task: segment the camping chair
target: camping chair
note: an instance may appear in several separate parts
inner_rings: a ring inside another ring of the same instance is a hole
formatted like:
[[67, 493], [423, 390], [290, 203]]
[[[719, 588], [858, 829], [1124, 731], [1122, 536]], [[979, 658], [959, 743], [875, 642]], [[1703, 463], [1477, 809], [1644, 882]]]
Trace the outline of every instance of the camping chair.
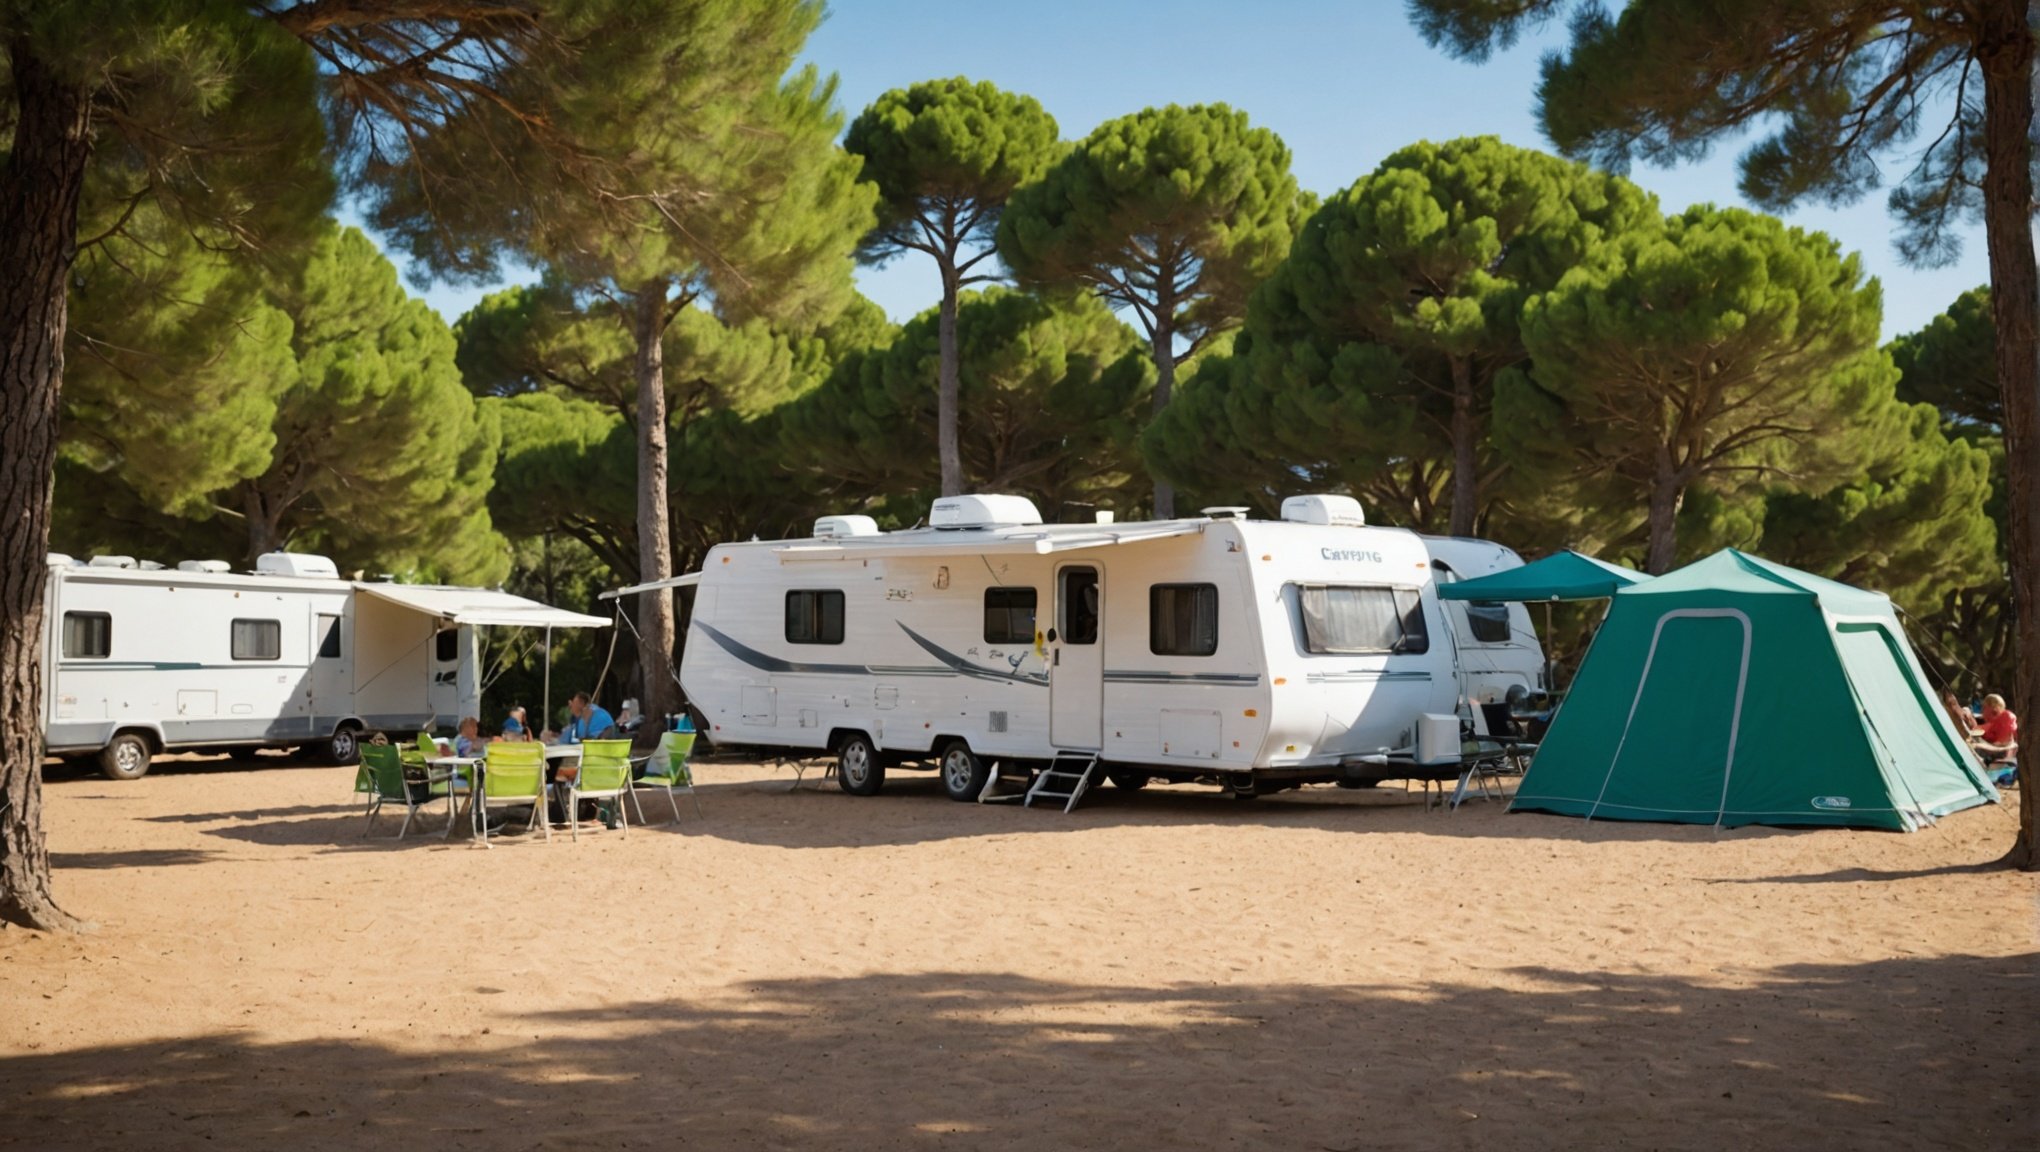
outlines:
[[584, 740], [580, 765], [567, 790], [566, 804], [573, 838], [578, 839], [578, 806], [582, 799], [607, 799], [609, 810], [627, 835], [628, 822], [621, 801], [622, 796], [631, 790], [630, 741], [626, 739]]
[[524, 801], [531, 804], [532, 814], [529, 823], [540, 823], [549, 842], [551, 824], [543, 820], [546, 797], [544, 746], [536, 743], [495, 741], [488, 746], [486, 753], [486, 772], [477, 798], [482, 808], [482, 840], [487, 843], [487, 810], [490, 805], [500, 802]]
[[692, 778], [689, 760], [696, 736], [692, 733], [665, 732], [647, 764], [645, 774], [633, 782], [630, 792], [633, 805], [637, 807], [640, 823], [646, 823], [637, 791], [663, 789], [668, 796], [676, 824], [680, 816], [673, 794], [680, 791], [689, 794], [699, 819], [701, 813]]
[[[401, 839], [407, 833], [409, 824], [419, 810], [438, 798], [426, 780], [412, 778], [400, 749], [394, 746], [367, 745], [362, 747], [363, 763], [371, 773], [376, 785], [376, 792], [367, 812], [367, 823], [363, 833], [364, 838], [370, 835], [380, 808], [389, 803], [403, 803], [406, 809], [405, 821], [396, 838]], [[453, 820], [451, 799], [449, 795], [448, 824]]]

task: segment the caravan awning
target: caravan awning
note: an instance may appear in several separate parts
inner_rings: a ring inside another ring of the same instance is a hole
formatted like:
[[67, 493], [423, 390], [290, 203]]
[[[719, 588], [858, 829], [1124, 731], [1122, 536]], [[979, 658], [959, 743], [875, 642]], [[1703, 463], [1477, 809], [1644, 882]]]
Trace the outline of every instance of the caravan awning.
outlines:
[[1650, 580], [1648, 575], [1567, 549], [1523, 566], [1467, 580], [1441, 584], [1438, 589], [1439, 599], [1502, 602], [1573, 601], [1611, 598], [1619, 589]]
[[903, 556], [1044, 555], [1196, 534], [1205, 529], [1206, 521], [1170, 522], [1121, 528], [1083, 526], [1074, 530], [1030, 530], [985, 538], [970, 532], [930, 531], [916, 533], [916, 539], [902, 540], [899, 534], [874, 538], [851, 538], [851, 542], [818, 541], [795, 543], [773, 549], [783, 563], [823, 560], [874, 559]]
[[644, 583], [601, 593], [598, 598], [605, 600], [613, 600], [624, 596], [660, 589], [690, 587], [699, 583], [703, 573], [697, 571], [676, 576], [662, 580]]
[[464, 625], [558, 628], [605, 627], [612, 623], [609, 619], [564, 610], [503, 592], [455, 587], [362, 582], [355, 585], [357, 590], [437, 618]]

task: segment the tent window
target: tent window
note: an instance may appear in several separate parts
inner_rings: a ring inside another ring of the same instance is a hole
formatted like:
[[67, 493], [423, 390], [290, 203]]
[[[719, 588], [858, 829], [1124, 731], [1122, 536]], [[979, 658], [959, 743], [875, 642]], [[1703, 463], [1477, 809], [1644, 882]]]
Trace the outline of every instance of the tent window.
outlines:
[[1314, 654], [1421, 654], [1428, 651], [1428, 635], [1417, 589], [1370, 586], [1298, 585], [1298, 603], [1306, 652]]
[[1507, 643], [1513, 638], [1508, 608], [1504, 603], [1488, 601], [1471, 601], [1466, 603], [1466, 611], [1473, 641], [1480, 643]]
[[111, 621], [110, 614], [93, 612], [66, 612], [63, 617], [62, 656], [67, 659], [79, 658], [102, 659], [110, 656]]
[[987, 643], [1010, 644], [1033, 644], [1038, 599], [1036, 588], [994, 587], [986, 589], [984, 596], [984, 639]]
[[1215, 584], [1166, 584], [1152, 586], [1150, 596], [1150, 651], [1158, 655], [1191, 656], [1211, 656], [1216, 652], [1218, 625], [1218, 599]]
[[281, 622], [274, 620], [232, 619], [230, 657], [235, 660], [251, 660], [272, 661], [280, 659]]
[[787, 592], [785, 602], [785, 638], [790, 644], [839, 644], [843, 642], [845, 596], [841, 590], [800, 590]]

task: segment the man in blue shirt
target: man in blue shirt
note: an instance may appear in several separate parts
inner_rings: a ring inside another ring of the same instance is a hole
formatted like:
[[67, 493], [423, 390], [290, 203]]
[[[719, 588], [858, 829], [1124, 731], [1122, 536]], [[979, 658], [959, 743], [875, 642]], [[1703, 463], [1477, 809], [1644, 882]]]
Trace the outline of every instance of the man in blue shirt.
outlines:
[[578, 692], [569, 700], [569, 709], [573, 719], [561, 735], [562, 742], [568, 744], [578, 744], [587, 740], [612, 738], [616, 737], [614, 717], [599, 705], [592, 702], [590, 695], [585, 692]]

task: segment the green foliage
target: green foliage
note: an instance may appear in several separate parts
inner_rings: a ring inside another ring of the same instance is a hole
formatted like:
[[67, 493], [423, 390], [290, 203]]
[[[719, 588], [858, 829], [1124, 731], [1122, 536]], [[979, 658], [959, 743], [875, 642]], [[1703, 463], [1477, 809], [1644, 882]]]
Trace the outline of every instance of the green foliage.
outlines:
[[1272, 131], [1251, 127], [1245, 113], [1218, 104], [1150, 109], [1100, 125], [1035, 183], [1016, 191], [998, 230], [999, 253], [1024, 285], [1081, 286], [1134, 313], [1147, 331], [1178, 335], [1194, 350], [1205, 340], [1239, 322], [1249, 293], [1285, 256], [1307, 204], [1289, 170], [1290, 152]]
[[1994, 432], [2003, 425], [2003, 395], [1999, 386], [1995, 358], [1995, 328], [1988, 286], [1966, 291], [1944, 312], [1917, 332], [1898, 337], [1889, 348], [1901, 375], [1899, 394], [1905, 401], [1932, 403], [1951, 427], [1977, 432]]
[[[962, 384], [961, 458], [971, 490], [1015, 492], [1031, 496], [1050, 518], [1065, 504], [1126, 508], [1133, 503], [1134, 435], [1152, 378], [1142, 341], [1098, 301], [1085, 297], [1057, 298], [998, 288], [963, 296], [957, 318]], [[830, 495], [837, 502], [816, 512], [858, 504], [873, 496], [889, 498], [919, 514], [938, 483], [936, 464], [924, 453], [900, 452], [935, 423], [934, 385], [938, 368], [937, 317], [933, 309], [907, 324], [890, 347], [846, 356], [824, 384], [777, 414], [782, 433], [780, 454], [802, 478], [797, 490]]]
[[1984, 159], [1981, 56], [1986, 24], [1953, 4], [1872, 5], [1831, 0], [1721, 0], [1699, 6], [1682, 0], [1633, 0], [1613, 16], [1599, 4], [1561, 0], [1410, 0], [1411, 17], [1427, 40], [1475, 61], [1512, 44], [1522, 31], [1573, 10], [1569, 48], [1546, 56], [1538, 96], [1544, 130], [1562, 152], [1620, 172], [1634, 159], [1667, 164], [1704, 156], [1716, 142], [1763, 118], [1771, 129], [1742, 155], [1742, 193], [1757, 205], [1779, 210], [1807, 200], [1825, 204], [1850, 203], [1880, 185], [1879, 155], [1904, 152], [1905, 177], [1890, 193], [1889, 205], [1905, 226], [1897, 244], [1908, 259], [1926, 265], [1952, 262], [1960, 252], [1955, 228], [1978, 210]]
[[[1495, 378], [1525, 358], [1517, 323], [1527, 296], [1545, 290], [1611, 236], [1659, 226], [1655, 202], [1628, 182], [1485, 136], [1404, 148], [1310, 216], [1282, 268], [1254, 294], [1249, 305], [1239, 373], [1229, 378], [1228, 432], [1252, 458], [1253, 491], [1295, 466], [1365, 496], [1393, 520], [1428, 529], [1472, 533], [1495, 492], [1500, 465], [1488, 447], [1486, 427]], [[1197, 484], [1195, 473], [1221, 463], [1198, 450], [1212, 413], [1172, 421], [1149, 441], [1161, 472]], [[1463, 468], [1471, 473], [1467, 508], [1454, 507], [1449, 527], [1439, 515], [1441, 486]]]
[[985, 253], [964, 261], [961, 246], [990, 244], [1005, 202], [1018, 186], [1038, 178], [1059, 152], [1057, 124], [1032, 97], [1004, 92], [990, 83], [956, 78], [923, 82], [884, 93], [860, 114], [845, 134], [844, 149], [863, 160], [862, 177], [875, 183], [880, 194], [880, 221], [866, 242], [866, 257], [880, 263], [906, 250], [922, 251], [936, 258], [947, 280], [969, 270]]
[[1842, 257], [1832, 240], [1754, 213], [1700, 206], [1667, 220], [1663, 232], [1620, 235], [1526, 304], [1521, 327], [1535, 372], [1503, 379], [1497, 391], [1495, 425], [1503, 452], [1520, 467], [1571, 476], [1599, 494], [1606, 509], [1646, 509], [1651, 570], [1664, 571], [1676, 556], [1675, 516], [1687, 490], [1703, 486], [1725, 491], [1786, 480], [1820, 492], [1863, 468], [1866, 448], [1857, 437], [1831, 435], [1832, 430], [1859, 424], [1891, 401], [1895, 371], [1876, 343], [1881, 299], [1875, 281], [1865, 283], [1856, 257]]
[[483, 410], [492, 413], [502, 430], [501, 449], [489, 502], [495, 522], [512, 538], [531, 538], [554, 532], [577, 540], [626, 582], [636, 576], [635, 440], [621, 416], [597, 403], [548, 391], [481, 400]]
[[[479, 416], [454, 367], [452, 334], [428, 306], [405, 295], [391, 266], [361, 232], [328, 227], [295, 282], [272, 290], [238, 327], [204, 323], [199, 330], [222, 342], [208, 361], [197, 356], [149, 367], [186, 369], [172, 375], [136, 373], [142, 385], [88, 371], [70, 458], [100, 470], [74, 469], [61, 500], [79, 505], [66, 519], [81, 530], [96, 518], [130, 525], [164, 512], [215, 524], [180, 534], [174, 524], [158, 524], [152, 535], [209, 544], [208, 554], [253, 555], [279, 547], [328, 552], [343, 568], [420, 574], [462, 582], [495, 583], [507, 569], [505, 546], [490, 524], [485, 501], [500, 436], [493, 420]], [[206, 298], [184, 303], [137, 310], [124, 324], [142, 337], [177, 324]], [[189, 285], [221, 275], [217, 257], [192, 249], [179, 251], [187, 264], [161, 270], [168, 283]], [[112, 281], [117, 302], [152, 277]], [[225, 546], [225, 520], [237, 524], [242, 547]]]

